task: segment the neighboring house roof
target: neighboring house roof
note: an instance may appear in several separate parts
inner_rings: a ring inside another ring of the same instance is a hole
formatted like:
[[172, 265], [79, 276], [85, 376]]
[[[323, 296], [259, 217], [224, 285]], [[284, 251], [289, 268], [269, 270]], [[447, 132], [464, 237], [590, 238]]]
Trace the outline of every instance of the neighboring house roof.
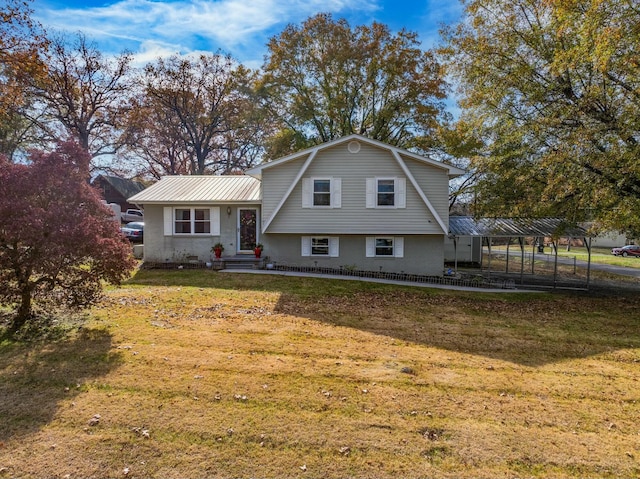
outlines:
[[125, 179], [113, 176], [104, 175], [100, 175], [93, 180], [93, 184], [103, 181], [107, 183], [125, 199], [130, 197], [144, 190], [145, 186], [141, 183], [133, 180]]
[[370, 139], [361, 135], [353, 134], [348, 136], [344, 137], [303, 150], [282, 158], [269, 162], [264, 163], [246, 171], [245, 174], [259, 178], [261, 177], [262, 170], [276, 166], [286, 162], [292, 161], [311, 154], [315, 156], [318, 152], [335, 146], [344, 143], [356, 140], [380, 148], [386, 149], [393, 153], [408, 157], [415, 160], [423, 162], [435, 167], [448, 170], [448, 174], [452, 178], [465, 174], [466, 172], [459, 168], [413, 153], [401, 148], [395, 147], [379, 141]]
[[130, 198], [130, 202], [140, 204], [178, 204], [182, 203], [199, 204], [212, 202], [223, 203], [249, 202], [253, 203], [261, 201], [261, 192], [260, 181], [253, 177], [240, 175], [224, 176], [207, 176], [196, 175], [192, 176], [167, 176], [143, 191]]
[[581, 227], [568, 225], [566, 220], [558, 218], [482, 218], [476, 219], [466, 216], [449, 216], [449, 234], [455, 236], [513, 237], [550, 237], [558, 235], [565, 237], [588, 237], [587, 231]]

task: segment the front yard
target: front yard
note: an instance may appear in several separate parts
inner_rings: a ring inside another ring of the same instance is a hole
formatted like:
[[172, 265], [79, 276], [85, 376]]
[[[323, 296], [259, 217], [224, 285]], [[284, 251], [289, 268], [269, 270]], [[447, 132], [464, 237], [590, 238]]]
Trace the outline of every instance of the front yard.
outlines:
[[109, 290], [105, 302], [91, 311], [87, 323], [60, 340], [33, 344], [0, 342], [0, 477], [297, 477], [302, 478], [491, 477], [638, 477], [640, 473], [640, 298], [629, 293], [615, 298], [585, 294], [469, 293], [343, 281], [219, 273], [203, 270], [140, 271], [125, 287]]

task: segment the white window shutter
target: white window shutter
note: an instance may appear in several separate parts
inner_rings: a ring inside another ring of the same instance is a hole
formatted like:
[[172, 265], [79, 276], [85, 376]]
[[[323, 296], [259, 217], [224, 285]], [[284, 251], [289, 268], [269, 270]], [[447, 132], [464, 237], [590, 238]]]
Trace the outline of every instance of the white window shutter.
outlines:
[[366, 237], [366, 257], [375, 257], [375, 238], [373, 237]]
[[220, 207], [210, 207], [210, 230], [212, 236], [218, 236], [221, 234], [220, 217]]
[[311, 237], [302, 237], [301, 252], [301, 256], [311, 256]]
[[330, 237], [329, 240], [329, 256], [332, 257], [339, 257], [339, 237]]
[[406, 208], [406, 178], [396, 178], [395, 180], [396, 204], [396, 208]]
[[171, 236], [173, 233], [173, 207], [163, 207], [163, 218], [164, 232], [164, 236]]
[[404, 237], [395, 237], [394, 240], [394, 256], [397, 258], [403, 258], [404, 256]]
[[311, 178], [302, 178], [302, 208], [311, 208], [313, 204], [313, 189], [312, 182]]
[[342, 186], [341, 178], [331, 178], [331, 204], [332, 208], [341, 208], [341, 196]]
[[376, 208], [376, 203], [377, 183], [375, 178], [366, 178], [366, 208]]

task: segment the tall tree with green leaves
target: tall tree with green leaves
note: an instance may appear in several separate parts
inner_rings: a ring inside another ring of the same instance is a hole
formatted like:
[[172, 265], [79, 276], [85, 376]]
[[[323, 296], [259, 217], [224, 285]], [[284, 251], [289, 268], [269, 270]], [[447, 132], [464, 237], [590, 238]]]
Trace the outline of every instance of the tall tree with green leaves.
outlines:
[[427, 147], [439, 122], [446, 117], [443, 101], [445, 97], [445, 86], [440, 67], [431, 52], [423, 50], [416, 34], [403, 30], [394, 35], [387, 26], [379, 23], [352, 28], [345, 19], [334, 20], [330, 14], [319, 14], [308, 19], [300, 26], [290, 25], [280, 34], [269, 41], [262, 88], [264, 104], [280, 126], [278, 134], [271, 139], [272, 155], [278, 154], [356, 133], [394, 145], [405, 147]]
[[486, 215], [540, 216], [557, 215], [572, 221], [594, 220], [597, 226], [640, 234], [640, 118], [640, 8], [637, 0], [467, 0], [465, 19], [457, 26], [444, 31], [446, 46], [443, 51], [460, 88], [463, 124], [483, 145], [472, 160], [479, 177], [477, 188], [477, 212]]

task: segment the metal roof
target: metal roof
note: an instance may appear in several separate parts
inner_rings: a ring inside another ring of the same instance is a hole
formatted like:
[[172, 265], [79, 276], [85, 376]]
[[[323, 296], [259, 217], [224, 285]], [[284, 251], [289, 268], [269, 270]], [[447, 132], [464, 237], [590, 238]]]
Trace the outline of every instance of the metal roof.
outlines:
[[249, 202], [253, 203], [261, 201], [261, 183], [258, 179], [248, 176], [241, 175], [219, 176], [211, 176], [196, 175], [192, 176], [167, 176], [148, 188], [130, 198], [129, 202], [139, 204], [169, 204], [184, 203], [199, 204], [216, 202], [221, 203]]
[[571, 225], [565, 220], [558, 218], [480, 218], [476, 219], [466, 216], [450, 216], [449, 221], [449, 234], [456, 236], [512, 237], [549, 236], [574, 237], [588, 237], [586, 230], [578, 226]]

